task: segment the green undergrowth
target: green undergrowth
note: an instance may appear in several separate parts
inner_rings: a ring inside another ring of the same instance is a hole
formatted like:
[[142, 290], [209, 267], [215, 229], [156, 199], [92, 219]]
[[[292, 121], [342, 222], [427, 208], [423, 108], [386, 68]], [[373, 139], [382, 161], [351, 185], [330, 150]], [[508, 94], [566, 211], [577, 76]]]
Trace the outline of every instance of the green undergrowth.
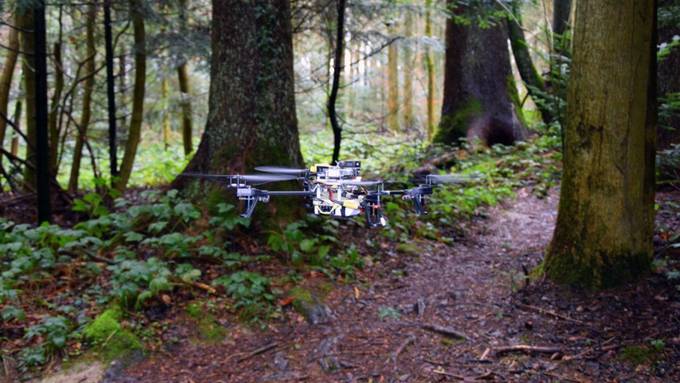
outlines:
[[186, 306], [185, 310], [188, 316], [196, 323], [196, 327], [200, 340], [212, 343], [220, 342], [226, 337], [228, 333], [226, 329], [218, 323], [213, 314], [208, 310], [207, 303], [201, 302], [193, 302]]
[[[362, 217], [346, 222], [310, 216], [277, 229], [263, 232], [238, 215], [238, 208], [216, 195], [205, 199], [187, 199], [174, 190], [165, 192], [149, 191], [136, 195], [134, 203], [105, 190], [105, 182], [97, 181], [101, 194], [89, 193], [75, 201], [74, 209], [82, 219], [71, 228], [45, 224], [38, 227], [0, 220], [0, 312], [3, 329], [24, 328], [3, 340], [12, 340], [12, 348], [5, 351], [16, 356], [23, 371], [44, 365], [54, 358], [72, 358], [92, 350], [104, 360], [115, 358], [130, 350], [143, 349], [159, 327], [145, 317], [160, 307], [212, 296], [219, 302], [220, 312], [229, 311], [250, 324], [279, 318], [283, 308], [277, 303], [293, 295], [293, 307], [298, 310], [324, 296], [316, 290], [308, 296], [301, 287], [309, 274], [320, 275], [332, 283], [355, 281], [358, 270], [379, 261], [385, 250], [415, 258], [428, 248], [427, 241], [451, 242], [451, 228], [459, 221], [481, 213], [480, 209], [512, 196], [517, 187], [528, 187], [538, 196], [544, 196], [557, 179], [559, 158], [555, 136], [544, 136], [512, 147], [496, 147], [480, 150], [469, 148], [456, 149], [458, 155], [452, 166], [441, 172], [459, 174], [466, 179], [464, 183], [437, 187], [428, 207], [429, 215], [415, 218], [408, 201], [393, 199], [383, 202], [389, 225], [382, 229], [369, 229]], [[423, 159], [446, 150], [437, 146], [424, 153], [396, 142], [389, 155], [401, 158], [398, 165], [368, 163], [366, 167], [382, 171], [383, 178], [404, 176], [417, 167]], [[187, 305], [187, 315], [195, 320], [202, 340], [217, 341], [226, 335], [209, 307]], [[378, 158], [380, 153], [358, 144], [345, 149], [355, 158]]]

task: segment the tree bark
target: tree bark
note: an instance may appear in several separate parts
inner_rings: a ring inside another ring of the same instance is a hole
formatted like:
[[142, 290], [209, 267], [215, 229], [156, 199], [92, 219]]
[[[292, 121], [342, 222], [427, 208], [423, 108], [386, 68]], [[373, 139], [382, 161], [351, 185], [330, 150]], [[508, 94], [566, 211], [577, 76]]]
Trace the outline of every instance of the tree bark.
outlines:
[[19, 142], [19, 134], [15, 131], [21, 129], [22, 107], [22, 103], [21, 99], [15, 101], [14, 121], [16, 130], [13, 130], [10, 148], [10, 152], [14, 157], [18, 156]]
[[[413, 112], [413, 77], [415, 74], [413, 50], [409, 41], [402, 47], [403, 57], [403, 71], [404, 75], [403, 80], [403, 112], [404, 128], [407, 132], [411, 132], [415, 127], [415, 118]], [[404, 16], [404, 36], [407, 40], [413, 35], [413, 17], [410, 10], [407, 10]]]
[[[446, 26], [446, 52], [444, 92], [440, 124], [434, 141], [447, 144], [457, 144], [462, 137], [472, 141], [479, 139], [483, 144], [490, 145], [499, 143], [508, 145], [526, 137], [526, 131], [520, 120], [521, 110], [518, 105], [517, 93], [512, 75], [507, 44], [507, 32], [503, 24], [481, 29], [477, 24], [463, 25], [457, 24], [453, 18], [448, 18]], [[455, 13], [461, 14], [466, 11], [465, 5], [454, 7], [457, 1], [449, 0], [448, 4]]]
[[95, 4], [90, 4], [88, 7], [86, 25], [86, 48], [84, 70], [86, 78], [83, 84], [83, 94], [82, 109], [79, 124], [78, 122], [76, 140], [70, 172], [70, 176], [68, 184], [68, 191], [73, 192], [77, 191], [82, 154], [84, 143], [87, 138], [87, 132], [91, 118], [91, 112], [92, 96], [95, 79], [94, 80], [96, 47], [95, 42], [95, 28], [97, 9]]
[[568, 92], [568, 119], [565, 135], [564, 169], [556, 228], [544, 264], [547, 275], [555, 281], [592, 288], [610, 287], [634, 279], [649, 269], [653, 254], [652, 240], [654, 223], [654, 149], [656, 118], [655, 81], [655, 0], [625, 0], [614, 2], [579, 0], [576, 7], [573, 62]]
[[[428, 44], [425, 48], [425, 63], [427, 74], [427, 98], [426, 102], [427, 116], [427, 136], [430, 141], [434, 138], [435, 133], [434, 112], [435, 82], [435, 70], [430, 46]], [[432, 37], [432, 27], [431, 14], [432, 0], [425, 0], [425, 35], [428, 37]]]
[[[18, 56], [19, 44], [19, 38], [17, 29], [14, 28], [10, 28], [8, 36], [7, 47], [8, 47], [7, 54], [4, 61], [2, 71], [0, 75], [0, 111], [3, 116], [9, 116], [8, 112], [9, 106], [9, 97]], [[0, 116], [0, 148], [4, 147], [4, 142], [7, 124], [4, 118]], [[2, 164], [3, 156], [0, 154], [0, 167]]]
[[553, 5], [553, 21], [552, 25], [553, 39], [553, 48], [556, 53], [561, 54], [566, 51], [568, 51], [569, 38], [566, 34], [569, 28], [569, 22], [571, 10], [572, 0], [554, 0]]
[[[387, 81], [387, 124], [390, 131], [397, 132], [400, 130], [399, 123], [399, 84], [398, 61], [398, 49], [397, 42], [393, 41], [388, 47]], [[394, 24], [391, 24], [388, 29], [391, 38], [393, 38], [397, 30]]]
[[[249, 3], [236, 0], [213, 1], [211, 77], [208, 120], [197, 151], [185, 171], [206, 173], [241, 174], [252, 171], [255, 166], [270, 164], [286, 166], [301, 166], [303, 163], [299, 145], [294, 93], [293, 51], [289, 1], [283, 0], [268, 1], [260, 0]], [[186, 178], [178, 178], [175, 182], [176, 187], [187, 185]]]
[[143, 121], [144, 111], [145, 84], [146, 74], [146, 54], [145, 31], [143, 7], [143, 2], [140, 0], [130, 0], [130, 6], [134, 33], [135, 53], [135, 75], [133, 95], [133, 106], [127, 141], [116, 184], [116, 189], [122, 191], [126, 186], [128, 182], [133, 168], [137, 150], [141, 137], [141, 129]]
[[547, 124], [553, 121], [555, 117], [546, 103], [545, 96], [541, 96], [541, 92], [545, 92], [545, 85], [543, 80], [533, 63], [527, 42], [526, 42], [521, 22], [521, 15], [518, 0], [512, 1], [512, 8], [513, 14], [507, 16], [507, 25], [513, 53], [518, 70], [522, 79], [526, 85], [527, 90], [541, 115], [543, 122]]

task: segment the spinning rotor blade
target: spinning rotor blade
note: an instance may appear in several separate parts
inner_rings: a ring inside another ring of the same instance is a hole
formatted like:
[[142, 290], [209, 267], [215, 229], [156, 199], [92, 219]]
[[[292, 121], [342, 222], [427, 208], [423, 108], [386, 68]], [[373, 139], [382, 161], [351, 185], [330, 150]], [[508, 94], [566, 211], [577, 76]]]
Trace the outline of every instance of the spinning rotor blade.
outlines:
[[308, 172], [308, 169], [298, 168], [294, 168], [275, 166], [260, 166], [255, 168], [255, 170], [261, 172], [274, 174], [295, 175], [302, 175]]
[[435, 175], [431, 174], [426, 176], [425, 176], [424, 180], [428, 183], [433, 185], [440, 184], [461, 184], [472, 181], [476, 178], [472, 177], [466, 177], [458, 175], [446, 174], [448, 175]]
[[230, 182], [241, 182], [255, 184], [262, 184], [272, 182], [279, 182], [292, 180], [296, 180], [298, 178], [292, 175], [272, 174], [264, 174], [242, 175], [225, 175], [213, 174], [191, 173], [184, 173], [180, 176], [203, 178], [207, 179], [222, 180]]

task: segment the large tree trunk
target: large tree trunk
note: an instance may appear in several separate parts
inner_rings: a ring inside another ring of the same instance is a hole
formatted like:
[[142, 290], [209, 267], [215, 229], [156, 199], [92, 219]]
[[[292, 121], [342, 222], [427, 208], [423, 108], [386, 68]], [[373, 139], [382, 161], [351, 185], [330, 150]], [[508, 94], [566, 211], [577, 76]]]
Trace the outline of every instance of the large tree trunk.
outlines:
[[574, 33], [574, 55], [568, 94], [568, 120], [565, 139], [564, 170], [556, 230], [545, 261], [545, 271], [550, 278], [559, 282], [594, 288], [608, 287], [631, 280], [648, 270], [653, 254], [654, 199], [655, 79], [654, 0], [623, 0], [615, 2], [603, 2], [592, 0], [578, 0]]
[[[657, 68], [659, 78], [657, 91], [659, 97], [665, 97], [672, 93], [680, 93], [680, 51], [680, 47], [674, 47], [668, 56], [659, 61]], [[674, 36], [680, 36], [680, 23], [676, 14], [672, 12], [672, 5], [676, 7], [680, 6], [680, 2], [676, 0], [659, 0], [658, 15], [660, 16], [658, 28], [658, 44], [670, 42]], [[669, 147], [673, 144], [680, 144], [680, 111], [676, 110], [675, 113], [669, 116], [663, 116], [663, 120], [660, 121], [660, 127], [657, 132], [658, 149], [665, 149]]]
[[[117, 130], [116, 111], [115, 88], [115, 81], [113, 69], [114, 63], [113, 41], [111, 19], [111, 0], [105, 0], [103, 5], [104, 11], [104, 31], [105, 51], [106, 73], [107, 105], [109, 157], [109, 167], [111, 179], [111, 186], [115, 187], [115, 180], [118, 176], [117, 157]], [[124, 78], [124, 71], [120, 73], [121, 78]], [[121, 61], [125, 56], [121, 55]]]
[[[393, 132], [397, 132], [400, 130], [399, 123], [399, 83], [398, 60], [398, 49], [397, 42], [395, 39], [388, 47], [387, 80], [387, 124], [389, 129]], [[393, 38], [397, 30], [395, 26], [391, 25], [388, 29], [392, 38]]]
[[[480, 139], [484, 144], [491, 145], [499, 143], [508, 145], [524, 138], [526, 133], [520, 119], [516, 90], [511, 70], [505, 25], [501, 24], [492, 27], [482, 28], [475, 24], [467, 25], [457, 24], [453, 18], [448, 18], [446, 28], [446, 54], [444, 92], [441, 119], [435, 141], [448, 144], [457, 144], [460, 138], [466, 138], [470, 140]], [[466, 9], [460, 5], [454, 12], [461, 13]], [[453, 7], [456, 1], [449, 0], [449, 6]]]
[[512, 1], [512, 14], [508, 15], [507, 20], [507, 25], [513, 53], [518, 70], [522, 79], [526, 85], [527, 90], [541, 115], [543, 122], [547, 124], [553, 120], [554, 116], [550, 109], [546, 104], [546, 97], [540, 93], [545, 91], [545, 85], [543, 80], [533, 63], [527, 42], [526, 42], [521, 22], [521, 14], [518, 0]]
[[146, 52], [143, 4], [142, 0], [130, 0], [130, 6], [134, 31], [135, 53], [135, 77], [133, 95], [133, 107], [126, 145], [124, 155], [120, 167], [116, 189], [123, 190], [126, 186], [128, 182], [132, 171], [137, 150], [141, 137], [141, 128], [143, 123], [146, 69]]
[[86, 47], [84, 71], [86, 78], [83, 85], [83, 96], [81, 116], [77, 128], [77, 134], [68, 186], [68, 190], [72, 192], [76, 191], [78, 187], [78, 181], [84, 143], [87, 138], [87, 132], [91, 118], [91, 114], [92, 95], [94, 86], [95, 62], [96, 49], [94, 36], [97, 11], [96, 5], [90, 4], [88, 7], [86, 26]]
[[[290, 3], [286, 0], [265, 1], [259, 0], [250, 3], [234, 0], [215, 1], [213, 3], [211, 81], [207, 124], [197, 151], [187, 168], [187, 172], [221, 173], [225, 174], [250, 172], [256, 166], [269, 164], [287, 166], [299, 166], [303, 164], [299, 143], [294, 94], [292, 31], [290, 16]], [[185, 183], [181, 177], [175, 184], [179, 186]]]
[[[2, 72], [0, 75], [0, 113], [3, 113], [0, 117], [0, 148], [3, 148], [7, 125], [4, 117], [8, 117], [9, 101], [9, 96], [18, 56], [19, 44], [18, 30], [10, 27], [7, 44], [8, 49], [3, 64]], [[2, 166], [2, 155], [0, 155], [0, 166]]]

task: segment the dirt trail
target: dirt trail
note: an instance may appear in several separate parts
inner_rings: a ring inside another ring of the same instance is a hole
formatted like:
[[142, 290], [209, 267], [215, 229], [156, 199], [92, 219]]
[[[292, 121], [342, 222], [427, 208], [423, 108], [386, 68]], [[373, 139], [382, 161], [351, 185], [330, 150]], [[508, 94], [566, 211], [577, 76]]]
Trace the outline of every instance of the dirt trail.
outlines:
[[[487, 217], [466, 224], [464, 237], [449, 246], [435, 242], [419, 242], [421, 256], [410, 256], [387, 250], [379, 264], [360, 277], [359, 284], [337, 286], [325, 300], [333, 318], [326, 324], [311, 325], [292, 312], [289, 320], [278, 322], [261, 331], [227, 323], [230, 334], [224, 342], [210, 345], [182, 339], [175, 345], [107, 378], [108, 382], [272, 382], [295, 381], [322, 382], [418, 382], [472, 380], [512, 381], [606, 381], [610, 380], [655, 381], [678, 381], [680, 373], [672, 361], [677, 361], [680, 347], [673, 343], [680, 321], [677, 291], [655, 275], [640, 285], [594, 295], [557, 288], [546, 282], [528, 283], [522, 270], [533, 268], [541, 259], [543, 250], [551, 236], [555, 219], [556, 193], [539, 200], [522, 189], [516, 199], [487, 211]], [[663, 339], [665, 347], [637, 366], [620, 357], [621, 350], [635, 344], [646, 350], [653, 339]], [[543, 347], [530, 354], [501, 348], [518, 344]], [[463, 333], [465, 340], [432, 331], [437, 326]], [[663, 333], [673, 327], [676, 332]]]

